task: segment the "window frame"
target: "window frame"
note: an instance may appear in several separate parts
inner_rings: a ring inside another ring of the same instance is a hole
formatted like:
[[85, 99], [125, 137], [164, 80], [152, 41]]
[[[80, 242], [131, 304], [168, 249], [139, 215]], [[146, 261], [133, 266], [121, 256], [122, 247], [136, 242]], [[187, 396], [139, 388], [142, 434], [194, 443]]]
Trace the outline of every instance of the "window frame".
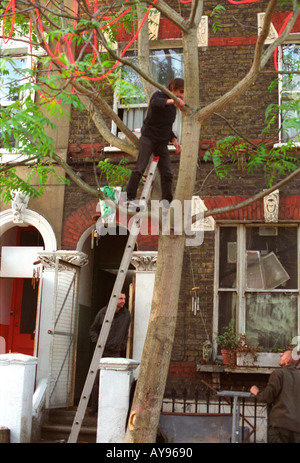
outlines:
[[[281, 227], [292, 227], [296, 228], [297, 244], [296, 242], [297, 252], [297, 266], [298, 278], [297, 276], [298, 287], [294, 289], [248, 289], [246, 286], [246, 235], [248, 227], [258, 227], [271, 226], [270, 224], [256, 223], [240, 224], [236, 223], [228, 224], [219, 223], [216, 227], [215, 234], [214, 289], [214, 293], [213, 330], [213, 339], [219, 332], [219, 305], [220, 293], [232, 292], [236, 294], [236, 303], [235, 326], [237, 335], [247, 333], [246, 326], [246, 293], [288, 293], [297, 295], [297, 332], [295, 336], [300, 334], [300, 285], [299, 281], [300, 273], [300, 224], [279, 223], [272, 224], [272, 226]], [[220, 284], [219, 280], [220, 274], [220, 255], [221, 241], [220, 237], [221, 229], [225, 227], [236, 227], [237, 248], [236, 259], [236, 283], [235, 287], [229, 288], [220, 288]], [[218, 354], [216, 341], [214, 339], [214, 358], [220, 358]]]
[[[283, 89], [282, 76], [284, 75], [279, 72], [283, 70], [282, 69], [283, 46], [295, 45], [300, 48], [300, 33], [289, 34], [291, 38], [283, 43], [278, 49], [278, 71], [279, 69], [278, 78], [279, 76], [278, 85], [278, 103], [280, 106], [284, 98], [283, 97]], [[287, 140], [284, 139], [284, 135], [282, 130], [280, 130], [279, 143], [275, 144], [275, 147], [286, 144]], [[283, 119], [281, 111], [279, 114], [279, 128], [281, 128]], [[300, 141], [296, 141], [293, 143], [297, 146], [300, 146]], [[299, 88], [295, 93], [299, 93], [300, 97], [300, 85]]]
[[[6, 56], [13, 59], [25, 59], [24, 69], [28, 69], [34, 66], [37, 58], [31, 56], [30, 52], [30, 48], [29, 44], [26, 44], [13, 39], [9, 39], [8, 43], [4, 43], [4, 39], [0, 38], [0, 51], [2, 49]], [[20, 146], [17, 139], [15, 145], [13, 151], [9, 151], [4, 148], [0, 148], [1, 161], [2, 163], [11, 162], [17, 158], [18, 160], [22, 160], [24, 156], [20, 157], [18, 147]], [[35, 96], [35, 91], [30, 92], [29, 90], [21, 92], [21, 93], [18, 99], [20, 101], [24, 99], [30, 95], [31, 98], [34, 102]], [[8, 107], [15, 102], [11, 100], [0, 100], [0, 107]], [[42, 55], [44, 52], [41, 48], [35, 53]], [[29, 75], [27, 80], [29, 81]]]
[[[134, 103], [126, 105], [121, 103], [117, 95], [117, 91], [115, 91], [113, 97], [113, 110], [118, 114], [118, 109], [129, 108], [144, 108], [144, 109], [148, 108], [148, 102], [140, 103]], [[156, 46], [151, 46], [151, 50], [157, 51], [167, 49], [183, 50], [181, 41], [169, 40], [171, 41], [165, 41], [162, 43], [154, 45]], [[122, 137], [123, 136], [122, 132], [118, 135], [118, 129], [116, 123], [112, 120], [111, 127], [111, 132], [113, 135]], [[104, 148], [107, 150], [118, 149], [110, 145], [110, 147]], [[171, 143], [170, 144], [169, 149], [171, 150], [175, 149]], [[181, 138], [181, 130], [178, 137], [179, 141]], [[181, 114], [177, 114], [177, 118], [181, 116]], [[141, 136], [137, 130], [137, 136]], [[180, 119], [177, 123], [181, 125]], [[183, 56], [183, 51], [182, 54]]]

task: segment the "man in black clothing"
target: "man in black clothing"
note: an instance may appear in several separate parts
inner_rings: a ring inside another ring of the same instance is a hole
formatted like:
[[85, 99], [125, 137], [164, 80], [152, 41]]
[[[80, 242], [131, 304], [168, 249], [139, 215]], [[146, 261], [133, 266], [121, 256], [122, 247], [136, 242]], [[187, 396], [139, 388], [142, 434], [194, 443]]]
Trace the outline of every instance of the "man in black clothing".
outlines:
[[[129, 327], [131, 319], [130, 313], [125, 306], [126, 298], [125, 294], [121, 293], [118, 299], [115, 313], [109, 333], [103, 353], [103, 357], [122, 357], [126, 349]], [[91, 326], [89, 331], [92, 342], [97, 342], [105, 316], [107, 308], [105, 305], [97, 314]], [[91, 406], [90, 413], [96, 413], [98, 409], [99, 381], [99, 370], [98, 370], [93, 387], [91, 395]]]
[[255, 395], [258, 400], [272, 405], [269, 418], [268, 443], [300, 443], [300, 372], [297, 366], [299, 360], [293, 358], [293, 352], [289, 350], [283, 353], [279, 364], [284, 368], [276, 369], [270, 376], [267, 386], [263, 391], [259, 391], [258, 387], [254, 385], [250, 388], [250, 392]]
[[[166, 94], [161, 91], [156, 91], [151, 97], [147, 114], [143, 124], [139, 146], [139, 153], [136, 165], [132, 173], [127, 186], [127, 199], [129, 203], [135, 199], [140, 180], [148, 164], [151, 154], [159, 157], [158, 167], [160, 172], [162, 193], [162, 199], [166, 200], [170, 203], [173, 199], [172, 188], [173, 173], [168, 149], [168, 145], [171, 141], [175, 147], [176, 153], [181, 153], [181, 147], [175, 135], [172, 130], [172, 127], [176, 117], [176, 107], [174, 99], [170, 99]], [[182, 100], [184, 93], [184, 80], [179, 78], [175, 78], [166, 86], [179, 100], [180, 107], [184, 106], [184, 101]]]

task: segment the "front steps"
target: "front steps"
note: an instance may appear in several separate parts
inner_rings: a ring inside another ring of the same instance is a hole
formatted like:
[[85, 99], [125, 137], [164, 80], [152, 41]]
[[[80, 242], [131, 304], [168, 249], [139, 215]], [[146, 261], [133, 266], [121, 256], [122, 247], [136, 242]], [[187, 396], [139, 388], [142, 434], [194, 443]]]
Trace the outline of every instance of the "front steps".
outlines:
[[[44, 423], [41, 430], [41, 435], [39, 443], [67, 443], [68, 439], [76, 412], [76, 408], [68, 408], [64, 409], [52, 409], [48, 411], [48, 418]], [[97, 414], [89, 416], [87, 412], [82, 424], [77, 443], [96, 443], [97, 421]]]

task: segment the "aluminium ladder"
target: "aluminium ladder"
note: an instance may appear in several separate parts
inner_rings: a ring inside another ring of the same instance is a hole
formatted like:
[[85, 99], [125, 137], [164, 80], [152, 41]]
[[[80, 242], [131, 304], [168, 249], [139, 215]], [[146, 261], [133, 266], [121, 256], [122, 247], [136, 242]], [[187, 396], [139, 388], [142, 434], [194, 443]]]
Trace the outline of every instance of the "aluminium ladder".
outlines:
[[[107, 309], [100, 333], [98, 338], [88, 374], [85, 383], [81, 396], [70, 434], [68, 439], [68, 443], [76, 443], [91, 393], [99, 365], [109, 333], [115, 312], [119, 296], [121, 292], [137, 238], [142, 219], [137, 213], [133, 218], [133, 222], [119, 269]], [[142, 193], [141, 198], [146, 204], [150, 196], [159, 159], [159, 157], [153, 157]]]

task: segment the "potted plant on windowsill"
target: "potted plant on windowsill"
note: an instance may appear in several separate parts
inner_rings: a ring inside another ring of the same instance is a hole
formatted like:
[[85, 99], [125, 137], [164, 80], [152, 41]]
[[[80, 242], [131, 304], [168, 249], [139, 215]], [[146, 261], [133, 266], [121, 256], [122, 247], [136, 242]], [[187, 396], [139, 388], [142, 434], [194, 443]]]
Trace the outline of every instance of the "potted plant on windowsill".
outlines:
[[237, 353], [237, 365], [242, 366], [255, 366], [256, 363], [258, 359], [258, 355], [261, 350], [260, 346], [256, 346], [250, 342], [246, 335], [247, 334], [241, 334], [238, 339], [236, 351]]
[[216, 336], [216, 342], [220, 348], [224, 365], [235, 366], [236, 362], [236, 353], [238, 345], [238, 339], [235, 332], [233, 320], [226, 327], [223, 334]]
[[268, 350], [263, 349], [265, 348], [255, 347], [253, 349], [253, 353], [256, 351], [255, 355], [250, 356], [246, 349], [241, 349], [237, 355], [237, 366], [252, 366], [256, 367], [277, 368], [279, 367], [280, 358], [283, 352], [287, 350], [292, 350], [294, 346], [291, 343], [283, 347], [274, 346]]

